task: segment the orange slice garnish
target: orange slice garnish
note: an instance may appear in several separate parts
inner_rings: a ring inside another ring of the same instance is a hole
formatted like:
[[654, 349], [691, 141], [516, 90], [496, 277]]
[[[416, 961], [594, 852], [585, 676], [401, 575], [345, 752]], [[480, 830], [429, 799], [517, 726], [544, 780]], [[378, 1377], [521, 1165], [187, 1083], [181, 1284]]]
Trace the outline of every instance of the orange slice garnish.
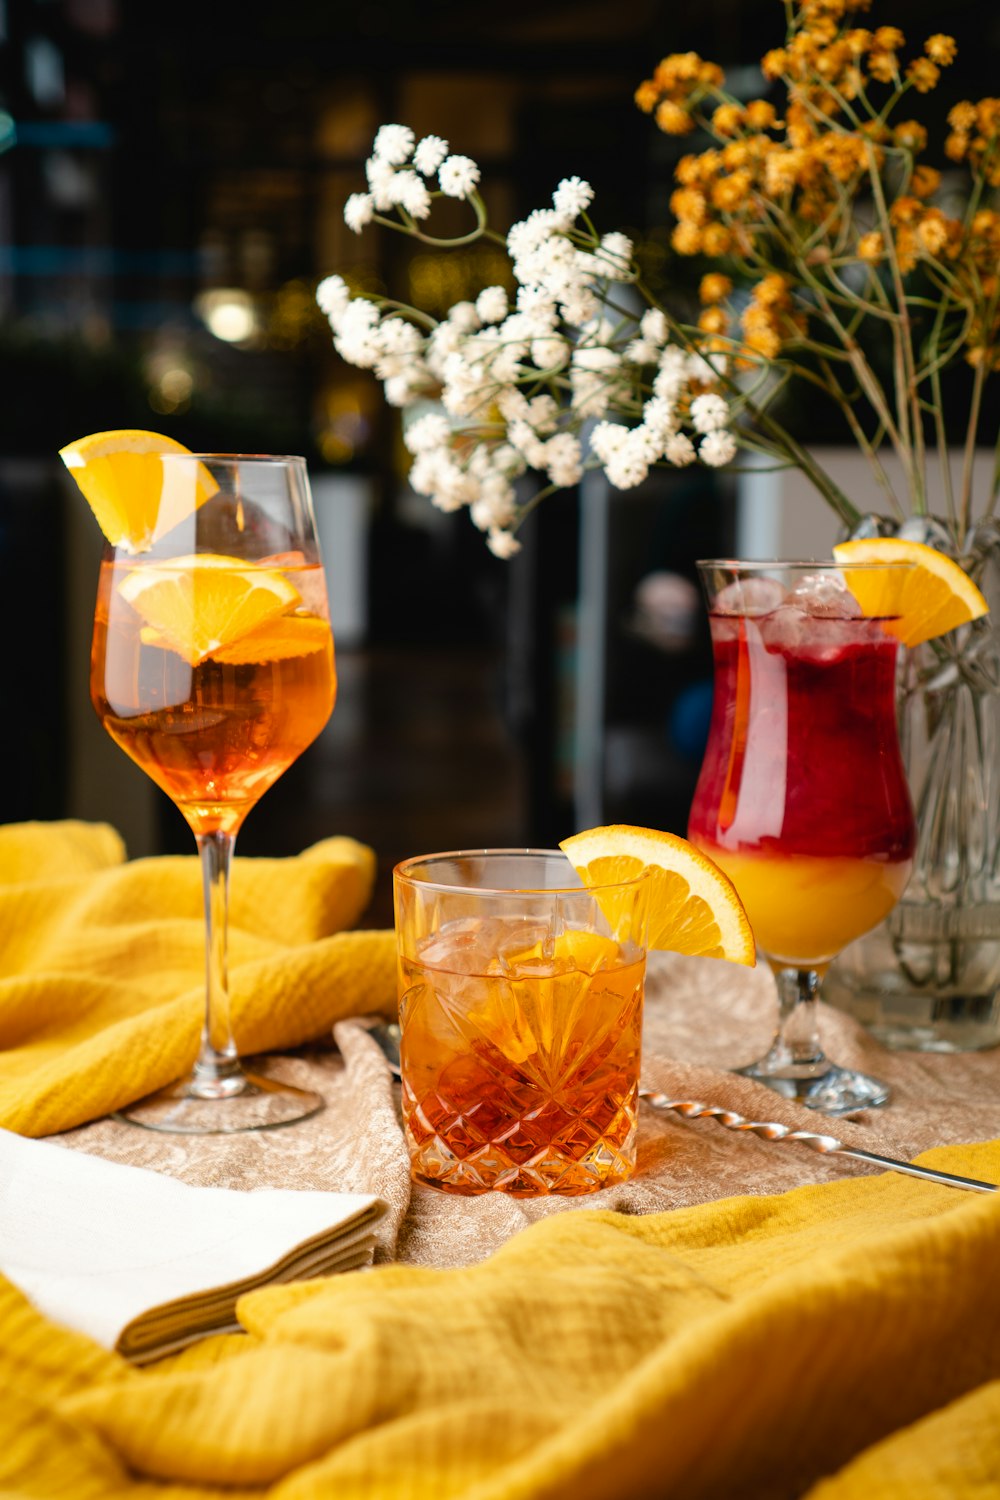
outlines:
[[[988, 613], [989, 605], [980, 591], [958, 564], [944, 554], [924, 544], [896, 538], [873, 538], [848, 541], [832, 548], [835, 560], [843, 568], [845, 581], [866, 616], [884, 618], [885, 630], [910, 648], [937, 637]], [[910, 567], [867, 570], [850, 566], [859, 563], [909, 563]]]
[[[278, 570], [251, 566], [245, 560], [212, 554], [195, 554], [131, 568], [117, 588], [121, 597], [165, 643], [193, 666], [235, 645], [302, 602], [297, 591]], [[324, 631], [329, 636], [325, 622], [315, 621]], [[247, 660], [266, 659], [256, 653]]]
[[755, 965], [754, 937], [746, 912], [733, 884], [714, 862], [685, 840], [671, 833], [625, 825], [614, 825], [591, 829], [559, 843], [585, 885], [592, 888], [632, 880], [647, 872], [650, 881], [648, 947], [684, 954], [724, 959], [749, 966]]
[[144, 551], [217, 492], [218, 485], [205, 465], [164, 465], [163, 454], [188, 454], [187, 448], [167, 436], [145, 431], [123, 429], [88, 435], [60, 449], [60, 455], [92, 510], [108, 542], [133, 554]]

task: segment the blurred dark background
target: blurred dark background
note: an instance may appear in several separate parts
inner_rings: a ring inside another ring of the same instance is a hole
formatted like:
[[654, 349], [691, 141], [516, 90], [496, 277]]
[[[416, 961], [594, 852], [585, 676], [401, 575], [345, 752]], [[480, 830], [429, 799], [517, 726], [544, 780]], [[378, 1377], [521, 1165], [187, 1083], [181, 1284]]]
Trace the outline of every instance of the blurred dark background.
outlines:
[[[659, 476], [639, 492], [567, 494], [545, 502], [526, 529], [524, 553], [506, 565], [491, 557], [466, 515], [442, 516], [408, 489], [398, 421], [373, 377], [338, 360], [313, 292], [331, 271], [438, 312], [509, 274], [494, 246], [435, 253], [379, 229], [354, 237], [341, 217], [382, 121], [440, 134], [480, 163], [491, 220], [500, 229], [548, 199], [560, 178], [577, 173], [595, 185], [597, 227], [633, 235], [651, 275], [676, 292], [694, 286], [704, 266], [672, 257], [667, 207], [675, 156], [700, 144], [663, 137], [632, 104], [633, 90], [667, 51], [694, 49], [723, 64], [737, 93], [763, 92], [755, 61], [784, 31], [778, 0], [707, 0], [683, 13], [659, 0], [515, 0], [490, 8], [443, 0], [330, 5], [329, 0], [144, 4], [126, 0], [0, 0], [0, 556], [6, 670], [0, 821], [80, 815], [116, 821], [136, 854], [191, 846], [181, 818], [104, 737], [86, 701], [86, 667], [100, 537], [54, 455], [71, 438], [113, 427], [154, 428], [198, 450], [305, 453], [309, 461], [330, 578], [342, 686], [329, 729], [253, 812], [239, 841], [242, 852], [288, 854], [330, 833], [349, 833], [375, 846], [382, 869], [374, 917], [389, 921], [388, 872], [397, 857], [457, 845], [549, 843], [592, 821], [631, 821], [683, 831], [701, 749], [711, 672], [706, 633], [691, 598], [695, 558], [732, 547], [735, 481], [699, 470]], [[871, 24], [900, 23], [914, 41], [942, 29], [959, 37], [960, 60], [931, 104], [941, 116], [956, 98], [996, 92], [1000, 10], [993, 2], [875, 1]], [[812, 412], [811, 438], [838, 437]]]

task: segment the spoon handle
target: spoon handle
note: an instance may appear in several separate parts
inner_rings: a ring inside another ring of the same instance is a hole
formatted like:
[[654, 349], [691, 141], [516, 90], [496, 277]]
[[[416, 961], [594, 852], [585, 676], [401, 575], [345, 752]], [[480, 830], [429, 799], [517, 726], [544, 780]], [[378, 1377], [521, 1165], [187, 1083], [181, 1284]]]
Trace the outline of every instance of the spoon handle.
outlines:
[[641, 1088], [638, 1096], [654, 1109], [673, 1111], [688, 1119], [709, 1117], [727, 1129], [746, 1131], [773, 1142], [797, 1142], [823, 1154], [839, 1153], [883, 1168], [943, 1185], [978, 1192], [998, 1192], [998, 1185], [918, 1165], [846, 1145], [834, 1136], [806, 1131], [797, 1131], [777, 1122], [750, 1121], [733, 1111], [695, 1101], [670, 1099], [666, 1094]]

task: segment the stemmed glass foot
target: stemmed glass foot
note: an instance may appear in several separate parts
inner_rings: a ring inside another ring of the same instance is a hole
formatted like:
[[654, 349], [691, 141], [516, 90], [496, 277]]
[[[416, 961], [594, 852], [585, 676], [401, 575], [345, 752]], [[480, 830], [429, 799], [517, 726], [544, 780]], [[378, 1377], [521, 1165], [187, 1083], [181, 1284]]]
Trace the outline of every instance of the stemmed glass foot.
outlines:
[[278, 1128], [309, 1118], [323, 1108], [324, 1102], [318, 1094], [298, 1088], [259, 1072], [248, 1073], [237, 1067], [232, 1072], [207, 1078], [192, 1077], [182, 1080], [114, 1113], [119, 1121], [166, 1133], [199, 1135], [237, 1133]]
[[826, 1057], [818, 1036], [816, 1004], [821, 976], [816, 971], [785, 968], [776, 972], [781, 1011], [778, 1031], [768, 1052], [760, 1059], [734, 1071], [764, 1084], [785, 1098], [832, 1115], [843, 1115], [885, 1104], [890, 1096], [889, 1086], [862, 1072], [837, 1066]]

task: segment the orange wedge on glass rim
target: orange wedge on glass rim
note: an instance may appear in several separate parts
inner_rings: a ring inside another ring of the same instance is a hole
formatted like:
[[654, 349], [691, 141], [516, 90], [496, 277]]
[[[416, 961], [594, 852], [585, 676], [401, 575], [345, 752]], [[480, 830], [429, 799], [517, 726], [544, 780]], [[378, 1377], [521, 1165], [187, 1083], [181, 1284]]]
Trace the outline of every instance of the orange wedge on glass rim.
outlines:
[[647, 872], [649, 880], [648, 947], [687, 955], [723, 959], [748, 966], [755, 965], [755, 946], [752, 928], [734, 885], [716, 864], [687, 841], [667, 832], [625, 825], [612, 825], [584, 831], [559, 843], [585, 886], [596, 887], [632, 880]]
[[[133, 566], [118, 587], [119, 596], [138, 613], [157, 644], [166, 645], [194, 666], [210, 656], [218, 658], [227, 648], [236, 662], [269, 659], [269, 647], [261, 641], [244, 656], [235, 648], [267, 627], [269, 637], [275, 636], [278, 619], [301, 603], [301, 596], [280, 571], [248, 565], [239, 559], [207, 553], [203, 553]], [[293, 628], [313, 622], [317, 628], [316, 639], [302, 637], [303, 654], [328, 640], [329, 630], [325, 622], [289, 621], [282, 634], [286, 639]], [[298, 654], [286, 649], [283, 654]]]
[[[983, 595], [958, 564], [943, 553], [924, 544], [896, 538], [873, 538], [848, 541], [833, 547], [834, 560], [843, 568], [845, 582], [866, 616], [885, 618], [884, 629], [911, 648], [985, 615], [989, 607]], [[880, 570], [851, 569], [851, 563], [908, 563], [910, 567]]]
[[186, 454], [189, 450], [171, 438], [144, 430], [122, 429], [88, 435], [65, 446], [59, 454], [91, 508], [108, 543], [133, 554], [148, 550], [154, 543], [216, 493], [218, 485], [205, 465], [185, 466], [163, 465], [164, 454]]

